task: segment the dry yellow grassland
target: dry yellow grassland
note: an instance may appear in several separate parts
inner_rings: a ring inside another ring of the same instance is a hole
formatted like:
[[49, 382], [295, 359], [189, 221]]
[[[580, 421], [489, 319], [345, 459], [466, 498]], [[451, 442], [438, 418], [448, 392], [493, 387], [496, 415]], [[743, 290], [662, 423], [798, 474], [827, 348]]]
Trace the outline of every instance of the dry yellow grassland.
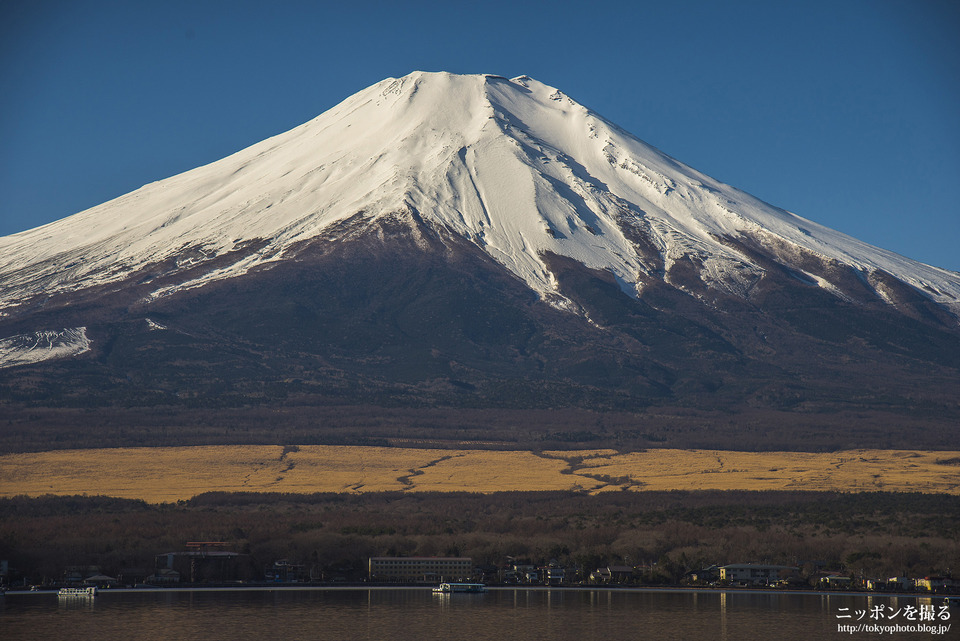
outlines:
[[716, 451], [712, 450], [665, 450], [620, 454], [610, 451], [564, 452], [546, 453], [569, 460], [584, 457], [577, 465], [576, 474], [595, 481], [594, 486], [584, 486], [589, 490], [621, 488], [656, 490], [684, 489], [693, 490], [732, 489], [757, 490], [914, 491], [918, 492], [960, 494], [960, 467], [942, 462], [958, 458], [956, 452], [938, 452], [887, 450], [854, 450], [829, 453]]
[[180, 448], [131, 448], [40, 452], [0, 455], [0, 497], [87, 494], [141, 499], [156, 503], [186, 499], [206, 491], [294, 492], [459, 491], [475, 492], [553, 490], [579, 490], [593, 493], [614, 490], [766, 490], [905, 491], [960, 494], [960, 467], [948, 461], [960, 459], [960, 452], [857, 450], [824, 454], [781, 452], [758, 453], [702, 450], [655, 450], [623, 454], [610, 450], [538, 453], [518, 451], [445, 450], [340, 446], [306, 446], [285, 449], [279, 446], [208, 446]]

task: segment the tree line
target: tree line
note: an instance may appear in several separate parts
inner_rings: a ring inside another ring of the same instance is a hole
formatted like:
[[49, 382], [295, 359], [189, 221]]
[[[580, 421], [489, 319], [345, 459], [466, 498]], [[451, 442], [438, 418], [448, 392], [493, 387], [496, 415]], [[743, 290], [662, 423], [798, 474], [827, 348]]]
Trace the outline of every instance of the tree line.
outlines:
[[155, 568], [157, 555], [184, 550], [187, 541], [223, 541], [239, 555], [238, 579], [261, 580], [265, 569], [281, 558], [306, 567], [314, 577], [355, 582], [364, 579], [367, 559], [372, 556], [470, 556], [478, 566], [498, 566], [518, 557], [539, 566], [552, 561], [584, 573], [611, 565], [645, 566], [648, 581], [675, 583], [688, 571], [714, 564], [753, 562], [815, 567], [868, 577], [942, 575], [960, 566], [960, 497], [906, 493], [871, 493], [851, 494], [808, 492], [680, 491], [672, 492], [613, 492], [591, 495], [568, 492], [441, 493], [297, 494], [206, 493], [187, 501], [158, 505], [116, 498], [80, 496], [0, 499], [0, 559], [9, 561], [11, 579], [35, 583], [58, 581], [69, 567], [95, 567], [112, 577], [132, 568]]

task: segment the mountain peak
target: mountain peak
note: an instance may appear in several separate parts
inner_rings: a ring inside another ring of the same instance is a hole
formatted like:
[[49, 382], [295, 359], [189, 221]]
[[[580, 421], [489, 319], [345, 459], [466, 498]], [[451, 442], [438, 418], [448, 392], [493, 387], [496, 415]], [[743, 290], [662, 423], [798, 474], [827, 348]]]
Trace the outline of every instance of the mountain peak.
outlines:
[[884, 287], [870, 284], [887, 274], [956, 314], [960, 312], [960, 277], [871, 246], [770, 205], [697, 172], [630, 135], [556, 89], [530, 78], [415, 71], [401, 78], [389, 78], [355, 94], [313, 120], [221, 160], [158, 182], [51, 225], [0, 239], [0, 309], [14, 307], [27, 299], [117, 282], [156, 264], [175, 271], [208, 262], [217, 268], [156, 292], [157, 296], [244, 273], [252, 267], [281, 259], [291, 248], [360, 213], [369, 218], [385, 213], [413, 210], [427, 222], [472, 242], [549, 302], [564, 301], [545, 255], [563, 256], [612, 275], [623, 292], [637, 298], [653, 280], [666, 280], [703, 296], [746, 296], [771, 268], [756, 252], [786, 267], [811, 285], [849, 299], [846, 269], [870, 286], [877, 298], [894, 300]]
[[[941, 447], [954, 445], [960, 414], [955, 392], [960, 374], [960, 275], [917, 263], [816, 224], [712, 179], [646, 144], [563, 93], [531, 78], [417, 72], [363, 89], [309, 122], [207, 165], [155, 183], [55, 223], [0, 239], [0, 394], [11, 442], [41, 442], [50, 429], [101, 436], [116, 424], [116, 446], [173, 439], [263, 439], [288, 442], [360, 442], [403, 435], [437, 439], [436, 426], [458, 426], [456, 439], [524, 439], [538, 447], [557, 438], [612, 447], [663, 445], [716, 448], [748, 438], [762, 448]], [[474, 409], [518, 410], [496, 434]], [[372, 426], [358, 432], [341, 406], [362, 407]], [[382, 408], [405, 408], [399, 429]], [[459, 408], [439, 419], [424, 408]]]

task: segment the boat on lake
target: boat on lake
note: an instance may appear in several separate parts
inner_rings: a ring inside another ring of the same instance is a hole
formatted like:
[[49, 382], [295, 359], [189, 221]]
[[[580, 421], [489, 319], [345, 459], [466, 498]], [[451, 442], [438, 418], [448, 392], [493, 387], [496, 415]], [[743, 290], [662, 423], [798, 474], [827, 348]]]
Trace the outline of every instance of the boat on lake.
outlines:
[[58, 590], [58, 597], [95, 597], [97, 594], [97, 587], [73, 588], [65, 587]]
[[485, 585], [481, 583], [442, 583], [437, 587], [433, 588], [433, 592], [439, 594], [466, 593], [481, 593], [486, 591]]

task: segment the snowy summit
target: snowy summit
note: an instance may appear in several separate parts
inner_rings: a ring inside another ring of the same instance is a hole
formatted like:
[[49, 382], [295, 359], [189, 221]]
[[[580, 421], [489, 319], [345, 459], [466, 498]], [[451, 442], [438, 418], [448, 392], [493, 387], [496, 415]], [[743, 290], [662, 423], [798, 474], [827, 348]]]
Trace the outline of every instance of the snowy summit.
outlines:
[[31, 300], [118, 282], [160, 264], [167, 274], [209, 263], [211, 269], [152, 291], [152, 298], [245, 273], [252, 268], [286, 258], [306, 240], [339, 233], [337, 224], [357, 216], [372, 222], [382, 216], [409, 215], [470, 241], [554, 306], [567, 307], [545, 255], [569, 257], [591, 269], [608, 271], [629, 296], [642, 296], [647, 283], [657, 278], [684, 286], [674, 275], [678, 261], [694, 266], [708, 293], [744, 297], [770, 267], [745, 248], [760, 247], [790, 261], [798, 279], [845, 297], [844, 283], [832, 281], [826, 264], [851, 267], [881, 298], [891, 299], [877, 274], [889, 275], [960, 315], [960, 275], [881, 250], [772, 206], [698, 172], [637, 139], [555, 89], [530, 78], [416, 72], [399, 79], [389, 78], [356, 94], [311, 121], [216, 162], [152, 184], [71, 217], [0, 240], [0, 314]]

